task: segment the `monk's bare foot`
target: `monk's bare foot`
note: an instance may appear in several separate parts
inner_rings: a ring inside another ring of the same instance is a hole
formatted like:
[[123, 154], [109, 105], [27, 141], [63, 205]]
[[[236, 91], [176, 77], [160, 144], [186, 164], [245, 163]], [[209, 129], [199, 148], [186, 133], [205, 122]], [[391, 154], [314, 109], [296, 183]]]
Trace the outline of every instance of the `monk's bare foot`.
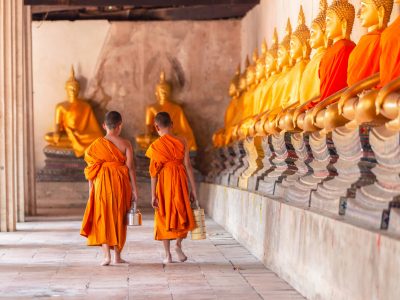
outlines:
[[183, 252], [181, 248], [182, 247], [177, 246], [176, 245], [175, 250], [178, 256], [179, 261], [181, 262], [185, 262], [187, 259], [187, 257]]
[[163, 264], [167, 264], [172, 263], [172, 258], [170, 254], [169, 256], [168, 256], [163, 260]]
[[128, 263], [128, 262], [121, 258], [117, 258], [115, 259], [114, 260], [114, 264], [123, 264]]
[[102, 261], [101, 266], [108, 266], [110, 264], [111, 260], [110, 258], [106, 258]]

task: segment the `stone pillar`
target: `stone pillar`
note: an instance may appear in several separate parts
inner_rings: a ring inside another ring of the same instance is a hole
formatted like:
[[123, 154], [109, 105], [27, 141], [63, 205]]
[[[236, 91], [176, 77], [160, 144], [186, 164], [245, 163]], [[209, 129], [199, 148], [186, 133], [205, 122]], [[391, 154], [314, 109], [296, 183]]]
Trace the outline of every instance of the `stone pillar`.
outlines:
[[15, 231], [17, 221], [24, 221], [25, 212], [35, 214], [35, 199], [33, 145], [32, 89], [31, 78], [31, 34], [30, 9], [23, 6], [23, 0], [0, 0], [0, 91], [0, 231]]

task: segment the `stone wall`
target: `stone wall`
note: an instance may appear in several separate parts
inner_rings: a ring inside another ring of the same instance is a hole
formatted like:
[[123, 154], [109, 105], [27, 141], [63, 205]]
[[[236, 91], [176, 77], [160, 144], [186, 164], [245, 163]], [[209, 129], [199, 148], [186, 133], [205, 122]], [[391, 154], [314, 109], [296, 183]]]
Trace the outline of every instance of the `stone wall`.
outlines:
[[[165, 69], [167, 76], [174, 85], [174, 100], [182, 106], [193, 128], [202, 155], [211, 145], [211, 137], [213, 132], [222, 125], [224, 112], [229, 100], [227, 93], [229, 81], [240, 58], [240, 20], [195, 22], [188, 21], [172, 22], [111, 22], [99, 21], [59, 22], [33, 22], [33, 70], [35, 98], [35, 132], [37, 169], [43, 166], [44, 158], [41, 152], [45, 144], [42, 138], [45, 133], [53, 128], [55, 104], [64, 99], [64, 83], [68, 77], [70, 65], [74, 63], [77, 75], [83, 83], [85, 97], [92, 100], [99, 118], [107, 110], [121, 110], [126, 121], [123, 134], [132, 140], [134, 136], [144, 132], [145, 107], [155, 102], [154, 88], [159, 78], [160, 70]], [[207, 161], [203, 160], [201, 167], [207, 169]]]
[[[317, 16], [319, 7], [319, 0], [261, 0], [259, 5], [253, 8], [242, 20], [241, 33], [242, 55], [242, 63], [247, 55], [251, 55], [255, 47], [260, 47], [263, 38], [266, 38], [267, 43], [271, 43], [274, 27], [277, 27], [279, 39], [285, 35], [287, 18], [289, 17], [294, 31], [296, 27], [300, 5], [303, 5], [304, 12], [306, 17], [306, 23], [309, 27], [311, 20]], [[351, 38], [356, 42], [359, 40], [360, 36], [366, 33], [366, 29], [361, 27], [358, 20], [356, 18]], [[394, 9], [390, 20], [394, 20], [400, 13], [400, 6], [395, 4]], [[360, 0], [349, 0], [355, 7], [356, 13], [360, 6]], [[328, 0], [328, 4], [332, 4], [332, 0]]]
[[215, 221], [226, 228], [238, 241], [244, 245], [269, 268], [274, 271], [308, 299], [350, 299], [354, 300], [375, 299], [398, 299], [400, 288], [396, 280], [400, 275], [400, 240], [380, 231], [374, 231], [362, 228], [344, 221], [341, 217], [328, 215], [312, 209], [304, 209], [292, 206], [279, 200], [243, 190], [211, 184], [202, 184], [200, 191], [201, 204]]

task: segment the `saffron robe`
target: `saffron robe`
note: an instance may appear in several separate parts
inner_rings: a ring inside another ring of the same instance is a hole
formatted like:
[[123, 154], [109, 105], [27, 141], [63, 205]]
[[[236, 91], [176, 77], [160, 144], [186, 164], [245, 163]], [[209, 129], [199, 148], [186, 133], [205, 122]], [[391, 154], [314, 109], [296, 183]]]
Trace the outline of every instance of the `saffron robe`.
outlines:
[[80, 234], [87, 237], [87, 244], [91, 246], [106, 244], [121, 251], [124, 246], [126, 239], [126, 214], [130, 208], [132, 197], [132, 193], [128, 167], [125, 164], [126, 158], [114, 144], [103, 137], [95, 140], [88, 148], [85, 154], [85, 159], [87, 166], [85, 169], [85, 177], [93, 182], [83, 219]]
[[378, 72], [379, 72], [380, 58], [381, 53], [380, 44], [382, 30], [376, 30], [362, 36], [354, 49], [351, 53], [349, 59], [348, 66], [347, 83], [349, 87], [360, 81]]
[[[349, 57], [351, 53], [355, 46], [354, 42], [346, 39], [342, 39], [337, 42], [327, 49], [321, 61], [319, 70], [320, 84], [320, 97], [319, 101], [322, 101], [334, 93], [339, 91], [347, 86], [347, 75], [348, 63]], [[314, 106], [318, 103], [314, 103], [310, 106]]]
[[300, 104], [303, 104], [308, 101], [320, 95], [320, 86], [319, 71], [320, 63], [322, 58], [325, 53], [326, 48], [319, 48], [315, 53], [305, 68], [301, 81], [300, 85], [299, 96]]
[[95, 140], [103, 135], [103, 133], [98, 123], [91, 106], [87, 102], [82, 100], [78, 100], [70, 104], [69, 108], [63, 115], [60, 121], [61, 131], [65, 131], [68, 137], [71, 142], [76, 157], [80, 157], [84, 155], [86, 148]]
[[265, 83], [264, 90], [265, 90], [260, 102], [259, 107], [259, 113], [263, 113], [270, 109], [272, 100], [271, 98], [273, 93], [269, 92], [273, 89], [273, 87], [276, 81], [279, 77], [279, 73], [275, 73], [275, 74], [270, 75]]
[[181, 238], [186, 238], [188, 232], [196, 228], [196, 223], [193, 215], [189, 198], [189, 194], [188, 181], [185, 167], [183, 163], [185, 152], [185, 147], [181, 141], [168, 134], [159, 138], [151, 144], [146, 152], [146, 156], [150, 158], [150, 165], [149, 170], [152, 178], [157, 177], [156, 195], [158, 199], [158, 207], [155, 211], [154, 236], [155, 240], [163, 240]]
[[286, 108], [294, 104], [299, 102], [300, 96], [300, 86], [303, 74], [306, 67], [309, 61], [304, 59], [295, 64], [290, 70], [288, 74], [288, 88], [284, 99], [281, 100], [281, 104], [282, 108]]
[[395, 21], [383, 31], [381, 38], [381, 49], [380, 66], [381, 70], [380, 75], [380, 86], [382, 87], [390, 82], [396, 78], [400, 77], [400, 16]]

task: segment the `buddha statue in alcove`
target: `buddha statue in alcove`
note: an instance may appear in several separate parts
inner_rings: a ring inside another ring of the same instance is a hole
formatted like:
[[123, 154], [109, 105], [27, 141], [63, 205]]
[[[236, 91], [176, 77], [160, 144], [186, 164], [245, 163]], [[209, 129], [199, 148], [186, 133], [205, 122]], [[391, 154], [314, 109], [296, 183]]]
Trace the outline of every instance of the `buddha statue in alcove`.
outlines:
[[163, 70], [160, 74], [160, 80], [156, 87], [155, 95], [157, 99], [156, 103], [151, 105], [146, 108], [146, 117], [145, 121], [146, 129], [145, 133], [136, 137], [136, 142], [142, 150], [146, 149], [154, 140], [158, 138], [157, 132], [155, 131], [154, 124], [154, 118], [158, 112], [164, 111], [169, 113], [173, 122], [174, 133], [186, 138], [190, 151], [197, 151], [197, 146], [192, 129], [180, 105], [176, 104], [171, 100], [172, 88], [165, 78], [165, 73]]
[[96, 138], [103, 136], [103, 133], [101, 129], [90, 104], [86, 101], [79, 98], [80, 86], [79, 82], [76, 80], [73, 67], [71, 69], [71, 73], [69, 78], [65, 85], [65, 89], [67, 94], [68, 100], [60, 103], [56, 105], [55, 127], [55, 131], [46, 134], [45, 139], [48, 144], [54, 147], [60, 148], [64, 150], [73, 150], [77, 158], [83, 156], [86, 149]]

